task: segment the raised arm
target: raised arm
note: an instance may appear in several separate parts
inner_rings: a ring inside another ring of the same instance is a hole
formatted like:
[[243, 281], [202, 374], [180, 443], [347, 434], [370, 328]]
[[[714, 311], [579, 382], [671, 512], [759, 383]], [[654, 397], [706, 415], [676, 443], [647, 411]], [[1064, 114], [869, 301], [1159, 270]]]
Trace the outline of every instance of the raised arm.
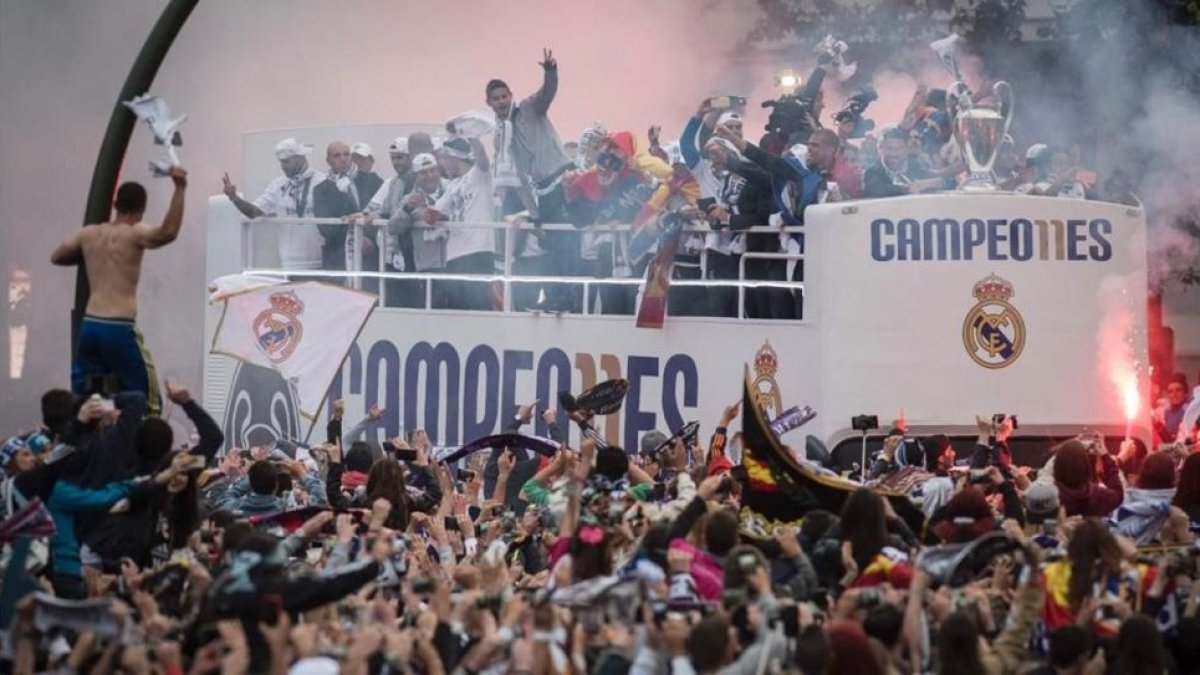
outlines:
[[51, 256], [51, 261], [53, 265], [68, 266], [77, 265], [83, 263], [82, 244], [83, 230], [76, 230], [70, 237], [59, 245], [53, 252]]
[[178, 237], [182, 224], [183, 213], [187, 182], [187, 171], [179, 166], [173, 166], [170, 170], [170, 175], [175, 187], [170, 203], [161, 225], [156, 228], [148, 228], [141, 231], [139, 242], [144, 248], [155, 249], [164, 246], [172, 242]]
[[685, 163], [689, 169], [694, 169], [701, 159], [701, 150], [697, 145], [697, 135], [701, 126], [701, 121], [699, 117], [692, 116], [687, 122], [684, 127], [679, 140], [680, 150]]
[[204, 456], [210, 464], [224, 441], [223, 433], [208, 413], [192, 398], [188, 389], [168, 380], [166, 384], [169, 399], [181, 407], [194, 425], [199, 436], [199, 442], [192, 452]]
[[237, 188], [231, 181], [227, 172], [223, 176], [223, 191], [237, 209], [245, 216], [252, 219], [261, 217], [266, 214], [259, 206], [242, 198], [238, 193]]
[[475, 165], [478, 169], [486, 174], [490, 171], [490, 164], [486, 150], [482, 142], [477, 138], [473, 138], [469, 140], [472, 147], [475, 160]]
[[543, 49], [544, 59], [539, 63], [544, 69], [544, 78], [542, 87], [530, 97], [529, 102], [540, 115], [546, 115], [550, 106], [556, 95], [558, 84], [557, 64], [550, 49]]

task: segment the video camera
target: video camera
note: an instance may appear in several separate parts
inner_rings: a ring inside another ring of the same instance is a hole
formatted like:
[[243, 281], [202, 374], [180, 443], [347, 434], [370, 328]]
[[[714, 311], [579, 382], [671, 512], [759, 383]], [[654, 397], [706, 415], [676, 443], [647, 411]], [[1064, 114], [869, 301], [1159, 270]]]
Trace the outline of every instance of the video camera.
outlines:
[[793, 94], [781, 96], [777, 99], [762, 102], [762, 107], [772, 109], [765, 129], [769, 132], [787, 139], [790, 144], [794, 140], [798, 142], [805, 142], [815, 128], [808, 121], [813, 112], [813, 99]]
[[765, 128], [768, 132], [781, 136], [789, 145], [797, 143], [806, 143], [814, 130], [819, 127], [813, 107], [820, 93], [826, 70], [818, 66], [812, 72], [801, 90], [793, 94], [781, 95], [778, 99], [765, 101], [761, 105], [772, 110]]
[[834, 121], [839, 124], [853, 122], [853, 127], [848, 138], [862, 138], [868, 132], [875, 128], [875, 122], [862, 116], [868, 105], [878, 99], [878, 93], [870, 86], [864, 86], [859, 92], [850, 98], [845, 107], [834, 115]]

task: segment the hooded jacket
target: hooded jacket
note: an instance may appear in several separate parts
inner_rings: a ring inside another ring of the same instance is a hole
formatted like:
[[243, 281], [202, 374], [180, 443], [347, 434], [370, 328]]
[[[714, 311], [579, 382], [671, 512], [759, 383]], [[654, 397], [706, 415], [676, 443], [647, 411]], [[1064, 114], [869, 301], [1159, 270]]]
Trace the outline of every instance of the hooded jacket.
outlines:
[[1119, 469], [1114, 459], [1109, 455], [1104, 455], [1101, 460], [1104, 466], [1101, 483], [1090, 482], [1078, 487], [1068, 487], [1059, 481], [1055, 481], [1059, 494], [1060, 505], [1064, 508], [1067, 516], [1106, 517], [1123, 502], [1124, 489], [1121, 483]]

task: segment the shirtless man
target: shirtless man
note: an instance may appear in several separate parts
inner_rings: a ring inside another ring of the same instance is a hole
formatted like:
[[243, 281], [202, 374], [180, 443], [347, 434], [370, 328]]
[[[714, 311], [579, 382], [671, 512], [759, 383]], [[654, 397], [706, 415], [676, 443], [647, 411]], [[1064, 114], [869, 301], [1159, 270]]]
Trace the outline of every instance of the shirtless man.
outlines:
[[147, 395], [151, 414], [158, 414], [160, 407], [159, 388], [153, 364], [140, 332], [135, 326], [137, 311], [137, 292], [144, 250], [163, 247], [177, 238], [181, 228], [188, 172], [176, 165], [169, 173], [176, 187], [161, 225], [156, 227], [142, 221], [147, 199], [146, 190], [139, 183], [127, 182], [118, 188], [114, 202], [116, 214], [114, 221], [83, 227], [57, 247], [50, 258], [53, 264], [67, 266], [84, 264], [91, 290], [85, 316], [80, 327], [79, 342], [71, 374], [73, 391], [78, 394], [87, 394], [93, 378], [114, 375], [122, 391], [140, 391]]

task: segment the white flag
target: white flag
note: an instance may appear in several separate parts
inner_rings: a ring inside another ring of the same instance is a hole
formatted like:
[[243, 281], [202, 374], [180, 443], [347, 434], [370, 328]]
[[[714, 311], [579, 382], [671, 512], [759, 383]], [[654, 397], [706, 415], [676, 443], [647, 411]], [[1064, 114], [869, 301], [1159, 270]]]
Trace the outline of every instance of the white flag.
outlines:
[[216, 332], [211, 352], [228, 355], [251, 364], [274, 369], [295, 389], [300, 412], [309, 419], [315, 418], [325, 395], [353, 343], [378, 301], [374, 294], [315, 282], [304, 282], [258, 288], [226, 297], [223, 317]]

